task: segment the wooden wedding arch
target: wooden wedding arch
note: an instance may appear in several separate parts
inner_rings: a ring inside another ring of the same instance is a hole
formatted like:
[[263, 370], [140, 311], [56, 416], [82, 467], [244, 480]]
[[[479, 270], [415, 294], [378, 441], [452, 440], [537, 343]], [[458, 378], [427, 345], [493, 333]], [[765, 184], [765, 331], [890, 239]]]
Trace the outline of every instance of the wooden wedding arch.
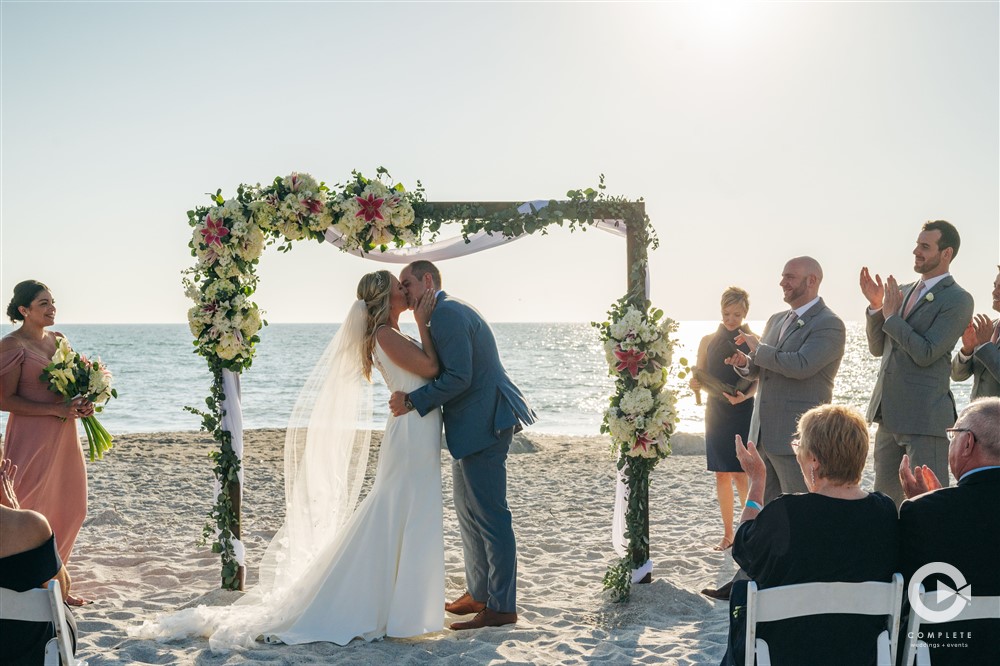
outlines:
[[[388, 173], [380, 167], [377, 181], [353, 171], [353, 180], [335, 192], [305, 174], [294, 173], [265, 187], [240, 185], [235, 198], [223, 199], [221, 190], [210, 196], [214, 205], [187, 211], [192, 230], [191, 253], [198, 260], [185, 279], [188, 295], [196, 302], [188, 313], [197, 353], [206, 359], [214, 380], [205, 409], [185, 408], [202, 417], [202, 428], [211, 433], [220, 447], [212, 453], [218, 493], [203, 533], [222, 560], [221, 587], [243, 590], [245, 582], [245, 555], [240, 538], [244, 489], [241, 482], [242, 413], [238, 398], [239, 374], [251, 366], [262, 318], [251, 299], [257, 284], [256, 266], [265, 246], [276, 243], [281, 251], [291, 250], [293, 240], [310, 239], [329, 242], [365, 258], [404, 264], [421, 257], [415, 253], [434, 245], [418, 245], [422, 237], [435, 236], [443, 224], [459, 224], [466, 244], [484, 236], [511, 239], [542, 232], [554, 224], [584, 231], [595, 225], [623, 228], [626, 241], [626, 292], [611, 309], [608, 322], [594, 325], [601, 328], [617, 389], [610, 402], [614, 411], [625, 394], [652, 385], [653, 395], [668, 391], [664, 385], [670, 359], [639, 350], [639, 335], [628, 336], [636, 342], [616, 343], [609, 332], [629, 315], [663, 334], [663, 345], [673, 325], [669, 320], [659, 323], [662, 312], [651, 308], [648, 296], [648, 250], [659, 245], [643, 202], [605, 195], [602, 177], [599, 189], [570, 190], [565, 200], [540, 202], [445, 202], [425, 200], [420, 185], [414, 193], [381, 181]], [[676, 419], [669, 409], [670, 422], [655, 442], [637, 432], [623, 439], [606, 417], [602, 432], [610, 433], [617, 447], [619, 476], [627, 489], [624, 532], [628, 545], [624, 558], [610, 567], [604, 582], [618, 601], [627, 599], [630, 583], [651, 581], [649, 538], [649, 475], [658, 460], [669, 454], [669, 437]], [[637, 379], [642, 372], [657, 373], [655, 379]], [[655, 403], [639, 420], [654, 417]], [[626, 362], [616, 364], [612, 351]], [[662, 408], [655, 417], [666, 421]]]

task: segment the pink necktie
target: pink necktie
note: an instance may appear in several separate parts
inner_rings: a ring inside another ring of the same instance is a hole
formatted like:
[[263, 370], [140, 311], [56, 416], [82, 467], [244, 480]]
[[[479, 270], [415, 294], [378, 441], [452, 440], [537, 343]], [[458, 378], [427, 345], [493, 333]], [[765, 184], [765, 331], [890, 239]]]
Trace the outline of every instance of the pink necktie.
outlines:
[[904, 319], [908, 317], [918, 302], [924, 288], [924, 282], [921, 280], [916, 283], [914, 288], [911, 292], [904, 311], [903, 317]]
[[991, 342], [996, 345], [1000, 340], [1000, 320], [994, 325], [994, 331], [991, 337]]

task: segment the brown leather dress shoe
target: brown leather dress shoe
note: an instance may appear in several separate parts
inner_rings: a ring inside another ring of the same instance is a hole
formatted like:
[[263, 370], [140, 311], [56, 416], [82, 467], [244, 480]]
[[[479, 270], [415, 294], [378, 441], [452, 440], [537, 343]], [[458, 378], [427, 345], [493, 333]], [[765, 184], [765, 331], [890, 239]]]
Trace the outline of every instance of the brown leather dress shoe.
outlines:
[[515, 624], [517, 621], [517, 613], [501, 613], [488, 608], [483, 608], [472, 620], [453, 623], [449, 627], [454, 630], [462, 630], [501, 626]]
[[701, 590], [701, 594], [706, 596], [715, 600], [726, 601], [730, 599], [731, 590], [733, 586], [733, 582], [731, 581], [717, 589], [707, 588]]
[[452, 614], [463, 615], [478, 613], [486, 608], [485, 603], [477, 601], [472, 597], [470, 593], [467, 592], [453, 602], [449, 602], [445, 604], [445, 611]]

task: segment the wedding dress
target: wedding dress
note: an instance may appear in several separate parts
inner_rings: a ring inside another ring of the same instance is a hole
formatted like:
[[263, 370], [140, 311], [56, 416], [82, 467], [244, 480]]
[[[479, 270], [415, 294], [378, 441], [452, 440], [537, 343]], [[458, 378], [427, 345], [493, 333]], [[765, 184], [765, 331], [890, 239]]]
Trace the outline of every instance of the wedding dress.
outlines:
[[[294, 644], [322, 641], [345, 645], [355, 638], [408, 637], [443, 630], [445, 594], [440, 459], [442, 423], [438, 409], [422, 417], [414, 411], [400, 417], [389, 416], [380, 450], [375, 480], [366, 498], [354, 509], [369, 454], [365, 412], [370, 418], [370, 393], [366, 403], [360, 365], [365, 313], [363, 301], [357, 302], [315, 370], [296, 406], [286, 441], [286, 519], [262, 558], [260, 583], [232, 606], [223, 608], [199, 606], [158, 617], [129, 632], [139, 638], [171, 639], [195, 635], [208, 636], [212, 651], [253, 646], [256, 640]], [[414, 391], [427, 381], [394, 364], [376, 343], [374, 361], [390, 391]]]

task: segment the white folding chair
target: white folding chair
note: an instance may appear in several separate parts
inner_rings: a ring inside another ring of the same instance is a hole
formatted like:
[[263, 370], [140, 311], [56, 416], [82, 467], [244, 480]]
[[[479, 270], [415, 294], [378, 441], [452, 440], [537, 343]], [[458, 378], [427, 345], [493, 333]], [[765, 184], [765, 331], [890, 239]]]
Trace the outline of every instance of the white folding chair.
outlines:
[[63, 666], [87, 666], [87, 662], [75, 659], [60, 588], [58, 580], [51, 580], [46, 588], [32, 589], [21, 593], [5, 588], [0, 588], [0, 619], [52, 623], [55, 628], [55, 636], [46, 643], [43, 666], [59, 666], [61, 657]]
[[768, 644], [756, 636], [756, 625], [760, 622], [768, 622], [803, 616], [833, 613], [889, 616], [888, 628], [879, 634], [877, 641], [877, 665], [893, 666], [896, 654], [896, 642], [899, 632], [903, 586], [902, 574], [895, 573], [891, 583], [874, 582], [848, 583], [833, 582], [797, 584], [762, 590], [758, 590], [755, 582], [749, 581], [746, 606], [746, 635], [745, 666], [753, 666], [755, 655], [758, 666], [771, 666]]
[[[928, 646], [926, 642], [918, 638], [920, 626], [940, 623], [921, 618], [911, 607], [906, 630], [906, 639], [904, 643], [902, 666], [912, 666], [915, 662], [917, 666], [931, 666], [931, 660]], [[971, 601], [967, 603], [960, 613], [947, 622], [967, 620], [990, 619], [1000, 619], [1000, 596], [972, 596]], [[927, 593], [922, 584], [919, 589], [920, 598], [924, 605], [931, 609], [937, 610], [940, 605], [936, 598], [936, 593]]]

